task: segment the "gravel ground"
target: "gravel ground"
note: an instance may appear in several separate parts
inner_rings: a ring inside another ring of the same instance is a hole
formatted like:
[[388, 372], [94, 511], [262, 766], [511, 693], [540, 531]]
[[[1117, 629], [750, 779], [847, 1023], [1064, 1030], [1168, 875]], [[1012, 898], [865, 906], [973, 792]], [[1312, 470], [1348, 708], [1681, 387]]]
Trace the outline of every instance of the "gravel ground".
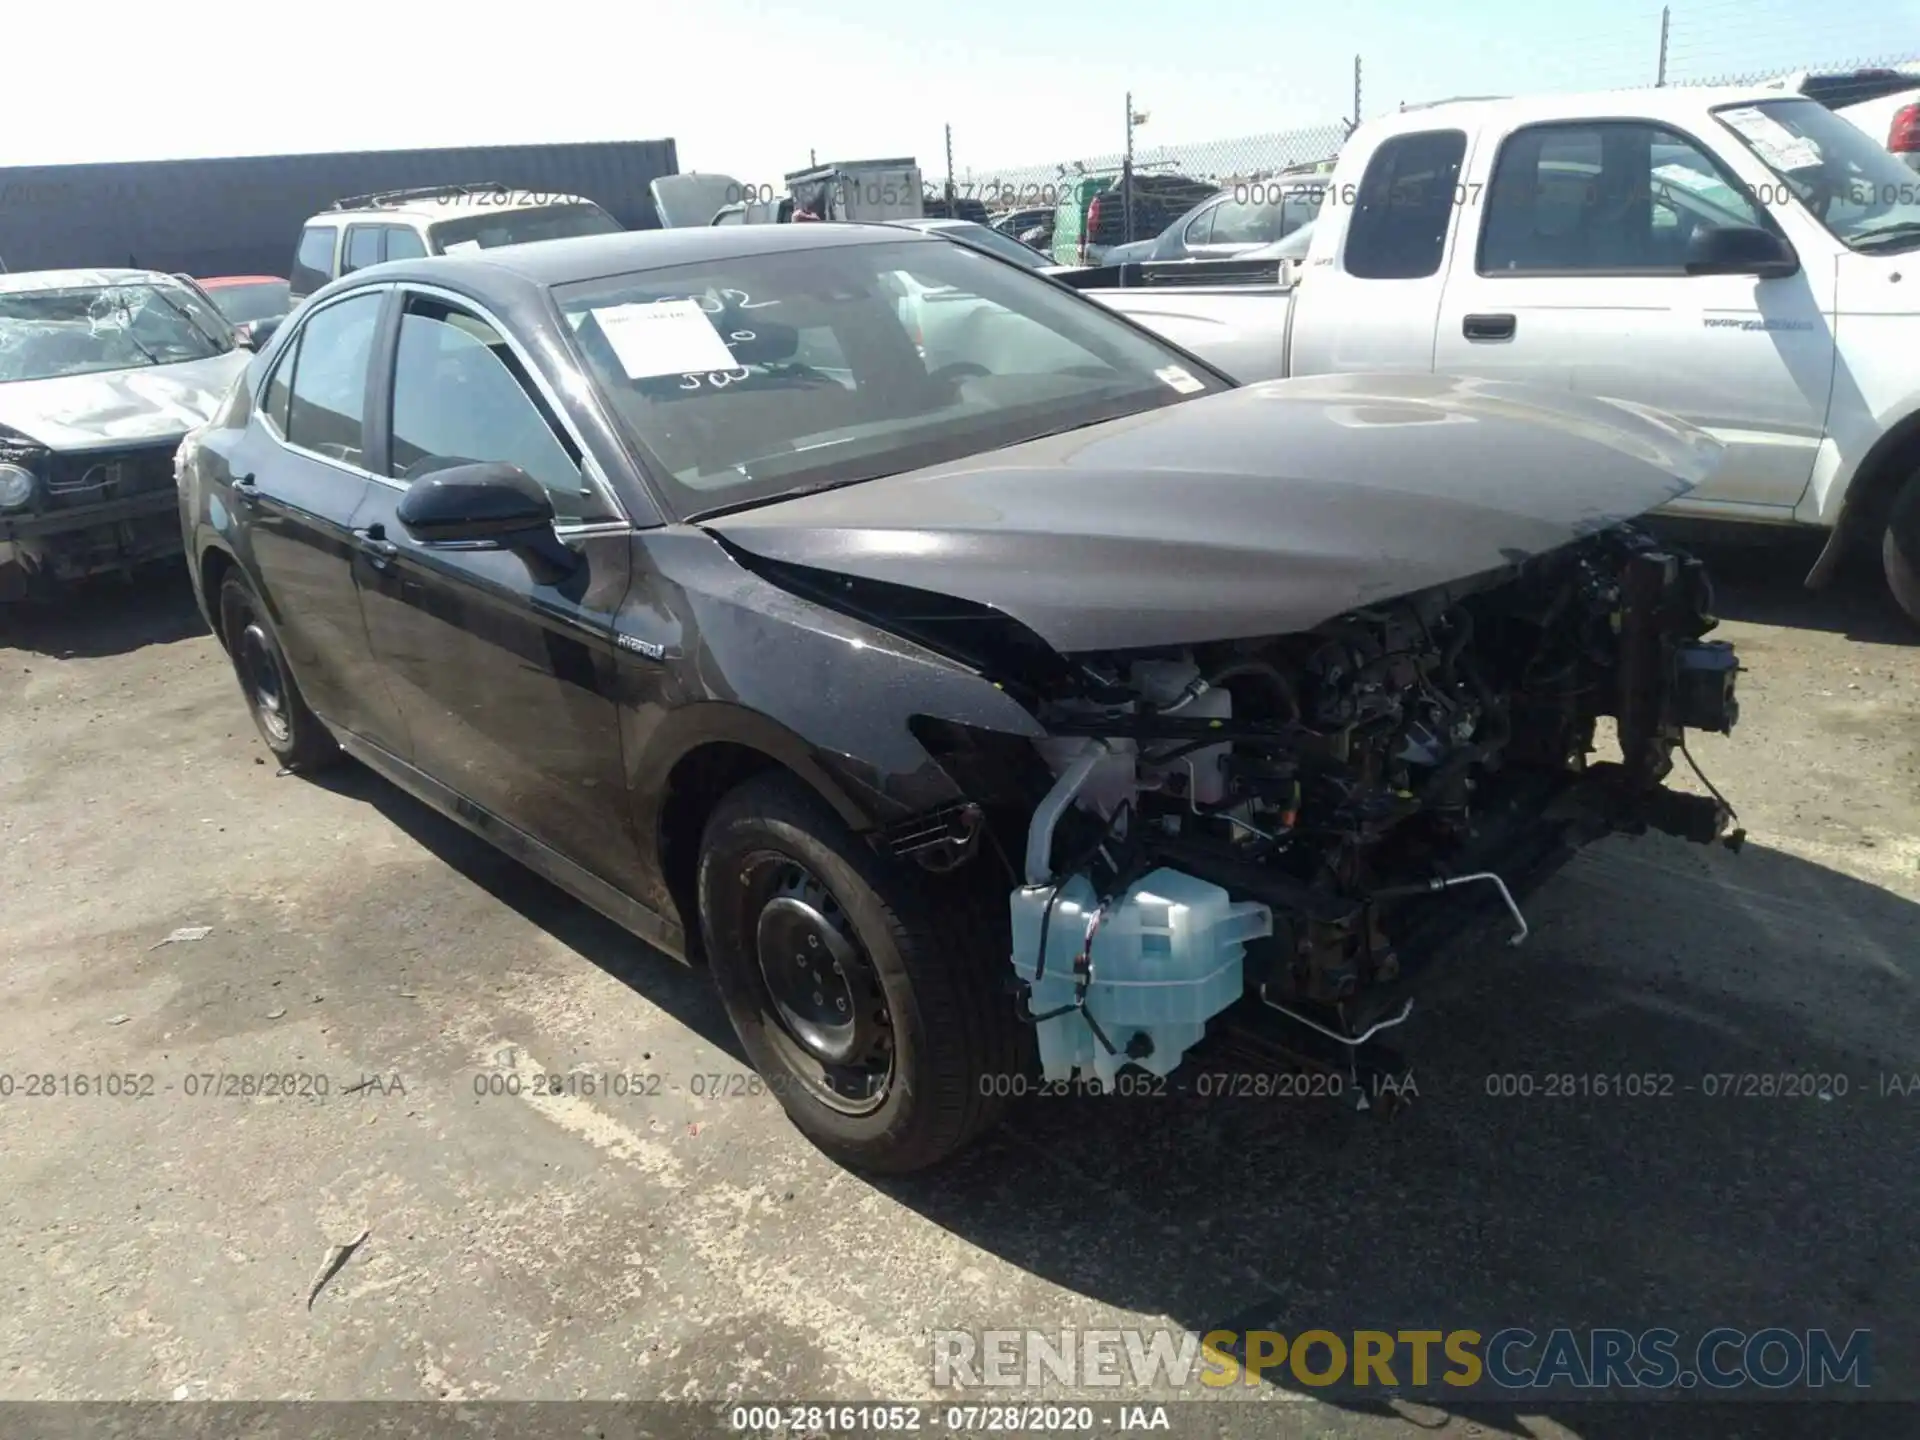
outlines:
[[[670, 962], [356, 766], [318, 783], [277, 775], [248, 723], [225, 661], [175, 577], [85, 591], [63, 615], [0, 616], [0, 1062], [16, 1087], [0, 1104], [0, 1399], [925, 1398], [933, 1331], [1006, 1327], [1207, 1329], [1808, 1326], [1874, 1330], [1875, 1392], [1920, 1395], [1915, 1170], [1920, 1058], [1920, 651], [1866, 594], [1801, 595], [1777, 550], [1723, 557], [1725, 626], [1747, 663], [1740, 730], [1694, 751], [1750, 832], [1741, 855], [1653, 837], [1596, 846], [1533, 898], [1526, 947], [1472, 946], [1403, 1029], [1419, 1098], [1389, 1122], [1319, 1101], [1035, 1100], [948, 1173], [878, 1186], [826, 1163], [755, 1093], [705, 976]], [[1278, 1371], [1234, 1397], [1278, 1402], [1267, 1433], [1622, 1434], [1606, 1412], [1559, 1396], [1473, 1417], [1380, 1399], [1325, 1400]], [[1787, 1070], [1847, 1077], [1839, 1097], [1709, 1098], [1703, 1076]], [[195, 1077], [229, 1072], [325, 1077], [327, 1098], [207, 1098]], [[1546, 1075], [1673, 1074], [1668, 1097], [1545, 1097]], [[31, 1074], [153, 1076], [146, 1098], [22, 1094]], [[495, 1093], [545, 1070], [657, 1076], [593, 1097]], [[1532, 1098], [1489, 1096], [1498, 1075], [1540, 1076]], [[322, 1263], [365, 1233], [343, 1268], [310, 1300]]]

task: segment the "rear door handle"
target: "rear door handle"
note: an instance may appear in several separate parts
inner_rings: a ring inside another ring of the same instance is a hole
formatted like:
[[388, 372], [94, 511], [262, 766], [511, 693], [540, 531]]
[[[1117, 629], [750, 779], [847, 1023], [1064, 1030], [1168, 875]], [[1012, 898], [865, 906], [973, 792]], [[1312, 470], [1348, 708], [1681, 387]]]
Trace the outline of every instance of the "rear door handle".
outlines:
[[1463, 336], [1470, 340], [1507, 340], [1514, 337], [1517, 327], [1516, 317], [1511, 314], [1469, 314], [1464, 317], [1462, 327]]
[[369, 563], [376, 569], [385, 569], [391, 559], [398, 551], [398, 545], [385, 538], [384, 528], [378, 522], [365, 528], [353, 530], [353, 534], [361, 549], [369, 557]]

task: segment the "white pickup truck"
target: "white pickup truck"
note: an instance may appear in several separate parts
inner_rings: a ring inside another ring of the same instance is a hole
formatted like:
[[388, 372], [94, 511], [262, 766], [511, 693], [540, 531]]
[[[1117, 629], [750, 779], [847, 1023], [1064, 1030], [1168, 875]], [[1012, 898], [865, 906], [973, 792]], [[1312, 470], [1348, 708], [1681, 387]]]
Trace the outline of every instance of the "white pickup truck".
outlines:
[[1059, 277], [1244, 381], [1348, 371], [1413, 370], [1542, 382], [1667, 410], [1709, 430], [1729, 447], [1722, 475], [1669, 507], [1689, 519], [1821, 527], [1833, 533], [1807, 583], [1822, 585], [1854, 550], [1872, 556], [1904, 611], [1920, 622], [1920, 176], [1817, 101], [1771, 89], [1658, 88], [1597, 95], [1443, 102], [1363, 124], [1340, 155], [1303, 264], [1281, 264], [1273, 284], [1206, 284], [1208, 262], [1096, 270]]

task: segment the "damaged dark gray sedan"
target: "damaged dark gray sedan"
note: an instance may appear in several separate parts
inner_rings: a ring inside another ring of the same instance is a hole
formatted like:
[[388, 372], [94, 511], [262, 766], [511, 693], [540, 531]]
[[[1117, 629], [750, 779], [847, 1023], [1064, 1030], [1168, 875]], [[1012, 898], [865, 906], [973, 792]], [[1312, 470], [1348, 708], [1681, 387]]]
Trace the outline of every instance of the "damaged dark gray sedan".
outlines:
[[[1245, 1036], [1350, 1075], [1406, 1013], [1417, 963], [1484, 906], [1519, 941], [1525, 891], [1591, 839], [1655, 827], [1704, 843], [1739, 839], [1724, 802], [1665, 787], [1686, 728], [1727, 732], [1736, 720], [1734, 654], [1717, 641], [1703, 569], [1626, 523], [1712, 473], [1720, 452], [1708, 436], [1645, 410], [1519, 386], [1412, 375], [1359, 375], [1239, 387], [1104, 308], [991, 255], [890, 229], [807, 225], [622, 234], [382, 265], [334, 282], [287, 324], [225, 408], [182, 448], [182, 517], [196, 585], [268, 746], [296, 771], [351, 753], [667, 951], [709, 964], [745, 1051], [803, 1132], [849, 1164], [908, 1171], [950, 1156], [1028, 1088], [1175, 1086], [1194, 1051]], [[1595, 759], [1603, 719], [1619, 758]]]
[[67, 270], [0, 275], [0, 601], [50, 595], [60, 583], [179, 555], [174, 458], [185, 432], [206, 420], [251, 359], [229, 323], [200, 291], [170, 276], [139, 270]]

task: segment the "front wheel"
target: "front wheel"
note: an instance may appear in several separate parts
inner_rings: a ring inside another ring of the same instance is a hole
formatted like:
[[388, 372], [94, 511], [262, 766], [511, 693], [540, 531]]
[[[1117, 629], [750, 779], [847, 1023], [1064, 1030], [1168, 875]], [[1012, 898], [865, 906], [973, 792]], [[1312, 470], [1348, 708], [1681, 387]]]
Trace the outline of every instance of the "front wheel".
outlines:
[[261, 602], [237, 568], [226, 575], [218, 592], [221, 633], [256, 727], [271, 751], [287, 770], [306, 774], [323, 767], [340, 757], [336, 742], [304, 702]]
[[991, 904], [902, 867], [871, 850], [811, 790], [786, 774], [768, 773], [748, 781], [722, 800], [705, 827], [698, 879], [700, 918], [710, 968], [740, 1042], [797, 1127], [831, 1156], [855, 1168], [894, 1174], [924, 1169], [956, 1153], [998, 1118], [1010, 1085], [992, 1083], [995, 1077], [1024, 1069], [1024, 1033], [1001, 979], [1008, 944]]

